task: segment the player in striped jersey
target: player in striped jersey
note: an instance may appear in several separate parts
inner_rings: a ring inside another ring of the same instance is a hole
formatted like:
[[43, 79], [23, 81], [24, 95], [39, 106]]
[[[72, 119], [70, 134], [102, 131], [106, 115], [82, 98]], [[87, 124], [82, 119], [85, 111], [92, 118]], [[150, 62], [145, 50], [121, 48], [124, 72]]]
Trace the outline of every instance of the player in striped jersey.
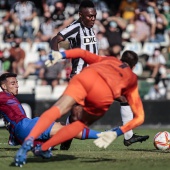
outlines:
[[[92, 1], [89, 1], [85, 0], [87, 1], [82, 1], [79, 7], [79, 19], [75, 21], [67, 27], [58, 33], [51, 41], [51, 46], [52, 50], [58, 51], [59, 50], [58, 46], [61, 41], [68, 40], [70, 44], [70, 48], [79, 48], [90, 51], [91, 52], [95, 54], [98, 54], [98, 50], [96, 38], [93, 30], [93, 26], [95, 22], [96, 16], [96, 10], [94, 5]], [[123, 124], [127, 123], [129, 121], [133, 118], [133, 114], [128, 104], [127, 103], [125, 98], [121, 97], [118, 101], [123, 101], [123, 105], [121, 105], [121, 114], [123, 122]], [[125, 138], [124, 143], [127, 147], [128, 146], [133, 143], [145, 141], [149, 137], [147, 136], [140, 136], [133, 134], [132, 130], [124, 134]], [[72, 71], [70, 77], [71, 78], [75, 75], [80, 73], [81, 72], [83, 68], [87, 66], [87, 64], [84, 60], [80, 58], [75, 58], [77, 59], [72, 59]], [[82, 111], [82, 107], [79, 105], [74, 105], [74, 107], [72, 108], [70, 117], [67, 120], [68, 124], [76, 120], [76, 114], [77, 114]], [[91, 139], [91, 136], [97, 137], [96, 133], [100, 133], [99, 132], [89, 129], [85, 128], [83, 134], [89, 134], [89, 135]], [[71, 142], [71, 140], [61, 144], [61, 145], [60, 149], [64, 150], [68, 150], [70, 146]]]
[[[94, 4], [90, 1], [83, 1], [80, 6], [79, 9], [79, 19], [75, 21], [67, 27], [58, 33], [51, 41], [51, 48], [56, 51], [58, 51], [58, 46], [59, 42], [63, 41], [67, 39], [68, 40], [70, 44], [70, 48], [80, 48], [86, 50], [87, 50], [93, 53], [98, 54], [98, 50], [97, 43], [96, 39], [95, 34], [92, 28], [95, 22], [96, 16], [96, 11], [94, 7]], [[76, 74], [80, 73], [83, 68], [87, 66], [87, 63], [86, 63], [80, 58], [76, 59], [73, 59], [72, 62], [72, 71], [70, 76], [71, 78]]]
[[[52, 38], [51, 42], [51, 46], [52, 50], [58, 51], [59, 49], [59, 43], [62, 41], [68, 40], [70, 44], [70, 48], [76, 48], [78, 47], [82, 49], [87, 50], [93, 53], [98, 54], [98, 50], [97, 43], [94, 31], [93, 30], [93, 26], [95, 22], [97, 13], [94, 5], [92, 1], [82, 1], [79, 7], [79, 19], [70, 24], [70, 25], [58, 33], [56, 36]], [[70, 75], [70, 79], [71, 78], [75, 75], [80, 73], [81, 72], [83, 68], [87, 66], [87, 64], [84, 60], [80, 58], [75, 58], [77, 59], [72, 59], [72, 71]], [[71, 114], [67, 120], [67, 124], [68, 123], [75, 121], [76, 115], [78, 113], [82, 111], [82, 107], [79, 105], [74, 105], [72, 111], [71, 109]], [[71, 140], [61, 144], [60, 150], [68, 150], [70, 146], [71, 142]], [[92, 136], [97, 137], [95, 131], [91, 130], [90, 133], [91, 131]], [[90, 129], [85, 129], [84, 134], [89, 130]]]

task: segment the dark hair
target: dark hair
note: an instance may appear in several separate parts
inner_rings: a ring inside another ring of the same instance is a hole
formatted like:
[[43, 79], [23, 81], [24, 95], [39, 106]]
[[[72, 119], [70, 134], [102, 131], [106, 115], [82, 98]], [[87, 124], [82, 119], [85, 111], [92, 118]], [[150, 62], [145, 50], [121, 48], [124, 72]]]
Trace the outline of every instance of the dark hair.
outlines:
[[7, 79], [5, 78], [12, 77], [17, 77], [17, 74], [13, 73], [8, 73], [10, 72], [6, 73], [3, 73], [0, 77], [0, 86], [3, 84], [1, 83]]
[[124, 62], [128, 63], [131, 68], [132, 68], [137, 64], [138, 60], [138, 56], [135, 52], [128, 50], [127, 50], [122, 54], [121, 61]]
[[80, 3], [79, 10], [80, 12], [82, 9], [83, 8], [95, 8], [95, 6], [93, 2], [89, 0], [84, 0]]

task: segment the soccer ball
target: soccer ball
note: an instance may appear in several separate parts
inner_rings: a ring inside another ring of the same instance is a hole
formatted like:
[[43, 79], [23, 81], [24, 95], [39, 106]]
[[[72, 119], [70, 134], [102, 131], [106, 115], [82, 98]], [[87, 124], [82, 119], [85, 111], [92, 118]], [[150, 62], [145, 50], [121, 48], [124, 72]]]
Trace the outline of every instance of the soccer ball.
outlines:
[[166, 131], [162, 131], [164, 132], [159, 132], [155, 135], [154, 140], [154, 145], [156, 149], [161, 150], [166, 150], [170, 149], [170, 133]]

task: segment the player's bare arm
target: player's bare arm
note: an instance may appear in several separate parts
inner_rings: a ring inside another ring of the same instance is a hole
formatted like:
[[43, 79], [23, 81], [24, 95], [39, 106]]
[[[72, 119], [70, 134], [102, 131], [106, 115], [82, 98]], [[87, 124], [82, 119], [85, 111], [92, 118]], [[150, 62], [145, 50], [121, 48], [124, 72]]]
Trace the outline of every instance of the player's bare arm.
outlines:
[[64, 38], [59, 34], [58, 34], [52, 38], [50, 44], [52, 50], [57, 51], [59, 50], [59, 43], [62, 41], [64, 41]]

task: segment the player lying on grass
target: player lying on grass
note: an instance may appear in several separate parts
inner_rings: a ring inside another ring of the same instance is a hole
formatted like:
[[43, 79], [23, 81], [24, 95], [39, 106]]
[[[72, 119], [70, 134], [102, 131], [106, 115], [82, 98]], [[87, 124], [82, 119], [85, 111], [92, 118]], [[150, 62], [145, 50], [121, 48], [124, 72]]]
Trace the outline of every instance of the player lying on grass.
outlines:
[[91, 53], [85, 50], [79, 49], [72, 49], [61, 53], [52, 51], [53, 60], [48, 60], [46, 63], [48, 66], [55, 63], [62, 58], [75, 58], [80, 57], [88, 63], [90, 63], [90, 66], [84, 69], [80, 74], [76, 75], [72, 78], [63, 94], [59, 100], [49, 109], [42, 114], [36, 124], [33, 128], [16, 154], [14, 160], [16, 166], [21, 166], [26, 163], [27, 156], [27, 152], [32, 149], [34, 140], [50, 126], [52, 122], [58, 119], [62, 116], [66, 114], [71, 109], [73, 105], [77, 103], [83, 106], [83, 111], [77, 117], [77, 121], [65, 126], [59, 130], [56, 134], [38, 148], [39, 155], [51, 155], [49, 148], [75, 137], [78, 134], [87, 126], [90, 125], [99, 119], [104, 115], [116, 98], [118, 98], [123, 95], [125, 96], [132, 109], [134, 116], [132, 120], [122, 126], [117, 128], [112, 131], [108, 131], [98, 134], [99, 138], [94, 141], [95, 145], [101, 148], [106, 148], [119, 136], [130, 130], [135, 128], [141, 125], [144, 121], [144, 111], [141, 99], [138, 92], [137, 77], [132, 71], [133, 67], [135, 66], [138, 61], [138, 57], [136, 53], [132, 51], [125, 51], [122, 56], [121, 60], [113, 57], [102, 57]]
[[[30, 132], [33, 127], [36, 123], [38, 121], [39, 117], [38, 117], [31, 119], [27, 117], [25, 112], [21, 104], [15, 96], [18, 94], [18, 88], [19, 88], [17, 79], [17, 75], [13, 73], [5, 73], [0, 76], [0, 87], [4, 91], [0, 92], [0, 117], [2, 117], [4, 121], [6, 127], [10, 134], [8, 143], [13, 146], [17, 145], [22, 144], [25, 138]], [[34, 142], [34, 146], [36, 146], [36, 144], [40, 144], [47, 140], [52, 136], [62, 127], [63, 127], [60, 123], [54, 122], [52, 122], [50, 126], [40, 135], [38, 136]], [[85, 131], [82, 131], [84, 132], [78, 134], [75, 138], [84, 139], [96, 139], [97, 135], [95, 136], [90, 134], [87, 136]]]
[[[13, 73], [3, 73], [0, 77], [0, 87], [4, 91], [0, 92], [0, 114], [3, 119], [4, 122], [6, 127], [10, 134], [8, 143], [13, 146], [21, 144], [29, 133], [34, 125], [35, 125], [39, 118], [37, 117], [32, 119], [28, 118], [21, 104], [15, 96], [18, 94], [18, 88], [19, 88], [17, 79], [17, 75]], [[48, 129], [45, 131], [35, 140], [35, 144], [40, 143], [48, 139], [55, 134], [57, 130], [58, 130], [63, 126], [59, 123], [52, 122]]]

